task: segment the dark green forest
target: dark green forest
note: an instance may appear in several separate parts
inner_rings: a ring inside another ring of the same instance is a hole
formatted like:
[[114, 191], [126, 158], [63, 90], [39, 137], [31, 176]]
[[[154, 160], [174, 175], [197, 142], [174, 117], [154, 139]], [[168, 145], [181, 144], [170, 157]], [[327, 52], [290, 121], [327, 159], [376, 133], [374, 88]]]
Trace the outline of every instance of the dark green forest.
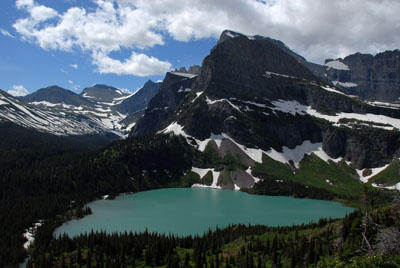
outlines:
[[[189, 186], [194, 182], [186, 181], [193, 178], [183, 178], [183, 171], [191, 168], [191, 160], [196, 152], [193, 148], [182, 141], [179, 137], [161, 136], [150, 136], [138, 138], [130, 138], [112, 143], [104, 148], [105, 142], [95, 137], [84, 137], [85, 141], [81, 143], [65, 138], [22, 130], [19, 135], [7, 135], [11, 132], [1, 127], [0, 148], [0, 266], [15, 265], [23, 260], [26, 254], [22, 246], [25, 241], [22, 234], [31, 224], [40, 220], [50, 221], [53, 227], [65, 220], [66, 212], [73, 216], [80, 211], [84, 204], [106, 194], [116, 195], [122, 192], [132, 192], [163, 187], [172, 187]], [[142, 170], [149, 170], [146, 176], [142, 176]]]
[[[71, 218], [81, 217], [90, 212], [84, 205], [106, 194], [114, 196], [124, 192], [132, 192], [169, 187], [188, 187], [199, 181], [199, 176], [189, 171], [192, 166], [225, 169], [244, 168], [232, 158], [221, 159], [212, 151], [199, 152], [189, 145], [184, 138], [170, 135], [152, 135], [130, 138], [111, 142], [112, 137], [101, 137], [91, 136], [74, 138], [58, 137], [27, 130], [11, 125], [1, 126], [0, 134], [0, 267], [15, 267], [28, 255], [22, 246], [26, 241], [22, 234], [34, 223], [42, 220], [44, 224], [38, 229], [34, 245], [30, 250], [31, 258], [30, 266], [37, 267], [231, 267], [306, 267], [312, 265], [323, 267], [345, 267], [345, 263], [361, 263], [371, 256], [376, 256], [376, 267], [386, 261], [391, 264], [400, 264], [398, 255], [377, 254], [371, 255], [374, 251], [362, 247], [361, 235], [368, 235], [367, 240], [374, 244], [382, 229], [399, 228], [399, 208], [391, 203], [395, 197], [388, 191], [381, 191], [367, 187], [360, 193], [351, 195], [352, 203], [357, 203], [360, 210], [342, 220], [322, 220], [318, 223], [291, 227], [271, 228], [264, 226], [235, 226], [193, 237], [178, 237], [147, 233], [137, 234], [119, 234], [91, 233], [73, 239], [65, 236], [53, 239], [53, 230], [62, 223]], [[351, 197], [316, 187], [307, 187], [299, 182], [288, 180], [283, 183], [277, 183], [274, 177], [264, 175], [263, 181], [250, 190], [250, 194], [282, 195], [333, 200], [345, 200]], [[374, 224], [368, 224], [368, 232], [360, 229], [365, 218], [366, 206], [371, 210], [368, 220]]]
[[[233, 267], [248, 268], [273, 267], [400, 267], [400, 255], [374, 252], [366, 243], [362, 243], [364, 235], [371, 242], [390, 227], [400, 228], [399, 216], [394, 214], [394, 206], [384, 209], [376, 210], [369, 214], [369, 222], [363, 227], [361, 223], [365, 218], [363, 213], [359, 209], [341, 220], [326, 220], [322, 219], [318, 222], [300, 226], [284, 227], [250, 226], [236, 225], [208, 232], [201, 236], [179, 237], [148, 232], [138, 233], [107, 234], [102, 232], [83, 234], [72, 239], [66, 235], [60, 236], [49, 243], [38, 242], [41, 247], [36, 249], [27, 267], [163, 267], [228, 268]], [[42, 233], [46, 232], [43, 228], [38, 236], [40, 240]]]

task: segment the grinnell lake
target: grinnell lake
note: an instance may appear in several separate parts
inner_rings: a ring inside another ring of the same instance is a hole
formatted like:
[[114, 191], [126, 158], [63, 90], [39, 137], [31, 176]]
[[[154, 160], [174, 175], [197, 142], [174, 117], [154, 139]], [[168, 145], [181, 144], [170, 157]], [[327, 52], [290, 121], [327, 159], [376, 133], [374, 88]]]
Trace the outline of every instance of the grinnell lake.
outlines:
[[312, 221], [316, 222], [321, 218], [340, 218], [353, 211], [353, 209], [336, 202], [306, 199], [298, 199], [280, 196], [270, 196], [252, 195], [238, 191], [197, 188], [171, 188], [141, 192], [133, 194], [119, 196], [114, 200], [99, 200], [88, 204], [93, 213], [81, 219], [68, 221], [54, 231], [56, 236], [65, 233], [74, 236], [87, 232], [103, 230], [108, 233], [129, 231], [136, 232], [141, 232], [145, 231], [162, 233], [180, 235], [187, 235], [202, 234], [210, 229], [222, 228], [232, 224], [259, 224], [273, 226], [284, 226], [296, 224], [308, 223]]

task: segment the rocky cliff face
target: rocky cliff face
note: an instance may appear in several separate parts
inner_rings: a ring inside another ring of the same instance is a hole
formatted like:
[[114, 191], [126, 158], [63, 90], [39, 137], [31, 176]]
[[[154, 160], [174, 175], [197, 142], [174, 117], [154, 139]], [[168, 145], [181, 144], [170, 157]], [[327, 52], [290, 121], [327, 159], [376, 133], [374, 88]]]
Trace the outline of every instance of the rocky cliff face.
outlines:
[[[134, 130], [133, 135], [159, 131], [172, 132], [186, 136], [190, 142], [203, 150], [209, 142], [214, 141], [217, 145], [230, 139], [231, 143], [222, 153], [221, 145], [217, 146], [221, 157], [239, 150], [236, 145], [245, 150], [263, 152], [274, 157], [275, 152], [289, 163], [287, 152], [294, 155], [299, 149], [307, 151], [310, 146], [326, 153], [326, 158], [335, 159], [340, 157], [352, 162], [355, 168], [377, 167], [389, 162], [399, 153], [400, 143], [400, 110], [395, 107], [387, 108], [369, 104], [361, 99], [347, 95], [337, 88], [331, 86], [308, 67], [302, 59], [279, 41], [257, 36], [251, 37], [225, 30], [221, 36], [220, 40], [203, 62], [199, 76], [185, 79], [169, 73], [155, 98], [151, 101], [144, 117]], [[335, 62], [326, 65], [333, 71], [339, 68], [346, 69], [347, 62]], [[259, 157], [251, 159], [261, 161]], [[185, 92], [185, 87], [191, 88]], [[345, 79], [345, 72], [341, 78]], [[185, 93], [179, 96], [178, 92]]]
[[152, 98], [156, 95], [160, 88], [161, 82], [154, 83], [150, 80], [145, 83], [143, 87], [136, 92], [135, 94], [130, 97], [125, 99], [119, 104], [115, 105], [111, 107], [112, 110], [117, 111], [123, 114], [132, 114], [140, 111], [145, 109]]
[[194, 66], [190, 66], [188, 70], [186, 70], [186, 67], [182, 67], [178, 70], [175, 70], [175, 72], [185, 73], [189, 74], [198, 75], [200, 73], [201, 67], [198, 65], [192, 65]]
[[143, 118], [137, 122], [130, 135], [141, 135], [155, 132], [167, 126], [172, 116], [178, 112], [177, 107], [185, 96], [191, 92], [191, 87], [196, 77], [195, 75], [177, 72], [168, 72], [165, 77], [157, 94], [150, 100]]
[[388, 51], [374, 55], [357, 53], [338, 60], [332, 61], [328, 60], [327, 63], [329, 67], [329, 62], [339, 62], [343, 64], [341, 68], [328, 67], [326, 72], [328, 79], [339, 87], [348, 94], [353, 94], [372, 101], [383, 101], [388, 102], [399, 101], [400, 93], [400, 53], [399, 49], [394, 51]]

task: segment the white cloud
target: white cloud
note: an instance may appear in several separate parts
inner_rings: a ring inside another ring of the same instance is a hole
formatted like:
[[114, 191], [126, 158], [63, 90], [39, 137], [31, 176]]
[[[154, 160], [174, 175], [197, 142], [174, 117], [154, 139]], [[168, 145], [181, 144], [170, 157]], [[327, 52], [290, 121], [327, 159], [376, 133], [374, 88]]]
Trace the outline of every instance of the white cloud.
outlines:
[[33, 0], [16, 0], [16, 7], [20, 9], [21, 8], [30, 7], [34, 5], [34, 4]]
[[78, 68], [78, 64], [70, 64], [70, 68], [71, 66], [72, 68], [77, 69]]
[[[122, 48], [134, 50], [164, 44], [164, 37], [167, 33], [175, 39], [182, 41], [212, 37], [217, 38], [224, 29], [230, 29], [252, 35], [257, 34], [279, 39], [310, 60], [322, 62], [325, 58], [342, 56], [359, 51], [372, 53], [400, 47], [400, 25], [397, 14], [400, 9], [400, 0], [344, 0], [326, 1], [304, 0], [275, 0], [267, 1], [245, 0], [153, 0], [93, 0], [97, 7], [93, 9], [86, 9], [79, 6], [72, 7], [63, 13], [58, 13], [50, 8], [39, 5], [31, 0], [17, 0], [16, 7], [28, 11], [29, 17], [18, 19], [13, 26], [24, 39], [37, 44], [45, 49], [55, 49], [69, 51], [77, 48], [95, 55], [99, 53], [108, 57], [111, 51], [118, 51]], [[123, 61], [104, 59], [114, 66], [119, 66], [115, 73], [139, 75], [152, 72], [148, 67], [138, 68], [131, 68], [131, 71], [123, 71], [121, 66], [131, 66], [132, 57]], [[161, 66], [151, 64], [155, 74], [166, 65], [164, 61], [157, 61]], [[103, 66], [97, 66], [99, 70], [114, 71]], [[93, 63], [105, 63], [94, 58]], [[53, 19], [52, 23], [43, 23], [49, 19]]]
[[6, 30], [2, 28], [0, 28], [0, 33], [5, 36], [13, 38], [16, 38]]
[[70, 83], [70, 88], [74, 90], [75, 91], [77, 91], [80, 87], [80, 85], [76, 85], [72, 80], [68, 80], [69, 85]]
[[130, 75], [128, 74], [139, 76], [161, 75], [168, 71], [170, 71], [172, 66], [169, 62], [161, 61], [156, 58], [148, 56], [144, 54], [137, 54], [133, 52], [132, 53], [130, 58], [126, 59], [122, 62], [111, 58], [107, 55], [103, 53], [93, 53], [93, 63], [98, 66], [97, 72], [102, 73], [112, 73], [120, 75]]
[[8, 90], [8, 92], [10, 95], [17, 96], [24, 96], [28, 94], [29, 92], [21, 85], [13, 85], [11, 90]]
[[59, 70], [63, 73], [67, 74], [69, 73], [62, 68]]

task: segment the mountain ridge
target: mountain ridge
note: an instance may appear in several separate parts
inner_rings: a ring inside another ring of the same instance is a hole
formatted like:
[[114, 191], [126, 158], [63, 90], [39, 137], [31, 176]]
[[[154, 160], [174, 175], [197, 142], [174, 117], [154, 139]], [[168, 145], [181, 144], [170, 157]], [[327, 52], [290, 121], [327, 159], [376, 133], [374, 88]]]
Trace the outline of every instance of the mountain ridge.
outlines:
[[[153, 101], [152, 111], [157, 108], [157, 116], [150, 114], [150, 109], [139, 121], [131, 133], [133, 135], [155, 132], [169, 133], [185, 137], [187, 141], [201, 151], [212, 150], [223, 159], [230, 155], [239, 157], [240, 161], [250, 170], [252, 165], [249, 159], [257, 163], [263, 164], [263, 155], [289, 166], [296, 172], [302, 160], [308, 155], [315, 155], [327, 163], [344, 161], [358, 172], [357, 178], [364, 179], [363, 170], [385, 166], [400, 154], [400, 110], [395, 107], [381, 107], [345, 93], [319, 77], [291, 54], [286, 51], [290, 49], [267, 38], [255, 38], [226, 31], [221, 34], [221, 40], [204, 60], [199, 75], [190, 80], [188, 93], [182, 98], [176, 98], [180, 86], [163, 84], [154, 99], [159, 99], [156, 106]], [[232, 173], [219, 173], [217, 181], [212, 182], [213, 186], [232, 189], [241, 188], [249, 178], [244, 173], [236, 182]], [[257, 179], [251, 171], [248, 173], [256, 183]], [[168, 84], [171, 77], [165, 77]], [[167, 112], [161, 111], [165, 106]]]

